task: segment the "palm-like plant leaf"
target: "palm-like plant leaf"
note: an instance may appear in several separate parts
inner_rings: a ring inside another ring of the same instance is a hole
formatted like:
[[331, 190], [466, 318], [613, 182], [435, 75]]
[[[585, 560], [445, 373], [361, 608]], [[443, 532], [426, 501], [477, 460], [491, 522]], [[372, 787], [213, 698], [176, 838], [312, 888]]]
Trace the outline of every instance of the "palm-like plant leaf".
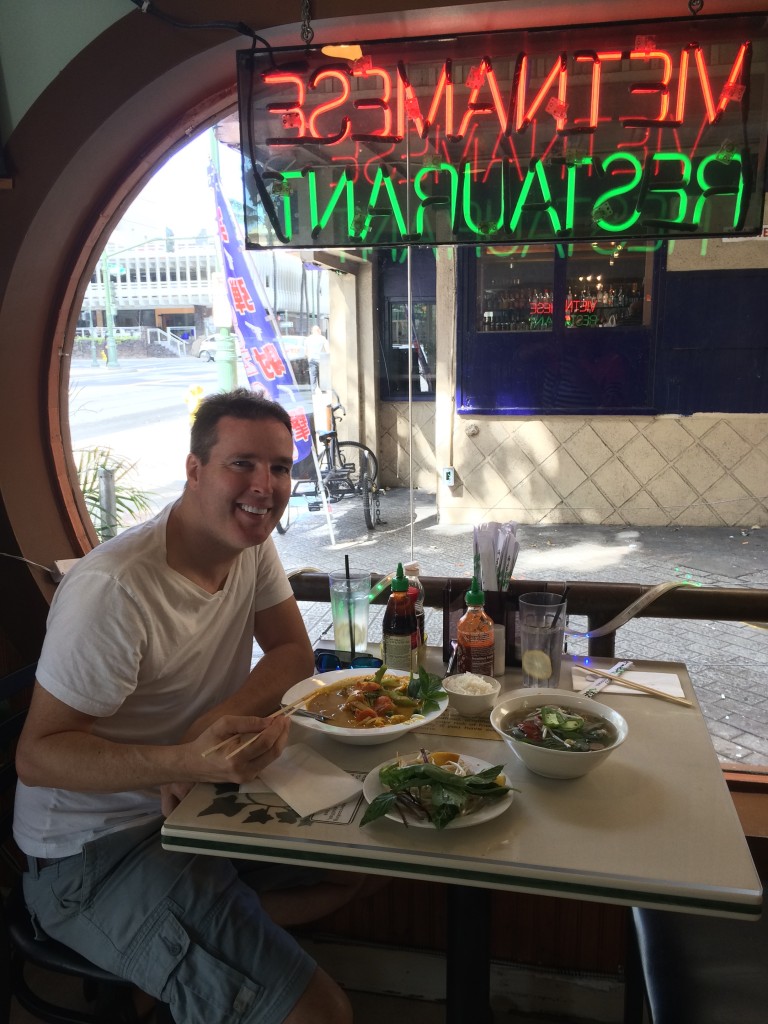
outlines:
[[[152, 512], [151, 494], [140, 489], [127, 479], [136, 467], [135, 463], [114, 453], [110, 447], [97, 446], [72, 452], [76, 459], [78, 479], [87, 510], [101, 539], [112, 535], [129, 519], [137, 519], [142, 515]], [[110, 521], [110, 510], [101, 507], [99, 469], [108, 469], [113, 472], [115, 499], [114, 521]]]

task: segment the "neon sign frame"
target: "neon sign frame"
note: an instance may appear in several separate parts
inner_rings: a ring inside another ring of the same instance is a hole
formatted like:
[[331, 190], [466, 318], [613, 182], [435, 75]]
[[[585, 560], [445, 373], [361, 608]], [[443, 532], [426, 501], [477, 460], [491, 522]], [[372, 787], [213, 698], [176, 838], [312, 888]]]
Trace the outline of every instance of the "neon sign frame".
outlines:
[[327, 59], [318, 48], [237, 52], [247, 248], [345, 248], [418, 244], [443, 245], [754, 235], [761, 233], [768, 115], [768, 17], [755, 15], [645, 22], [364, 43], [361, 61]]

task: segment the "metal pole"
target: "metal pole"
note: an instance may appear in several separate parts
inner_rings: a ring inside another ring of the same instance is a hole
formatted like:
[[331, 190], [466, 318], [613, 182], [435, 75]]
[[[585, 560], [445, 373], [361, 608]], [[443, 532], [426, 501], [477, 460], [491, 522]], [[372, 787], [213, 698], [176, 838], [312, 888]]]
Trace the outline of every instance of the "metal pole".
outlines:
[[100, 535], [102, 540], [109, 539], [117, 535], [117, 517], [115, 487], [115, 478], [114, 469], [102, 466], [97, 469], [99, 489], [99, 505], [101, 526]]
[[102, 276], [105, 292], [105, 313], [107, 340], [107, 362], [109, 366], [119, 366], [115, 339], [115, 332], [114, 313], [112, 299], [111, 281], [109, 271], [109, 257], [105, 250], [102, 254], [101, 261]]
[[[407, 392], [408, 414], [408, 461], [409, 495], [410, 543], [410, 561], [414, 562], [415, 530], [414, 487], [413, 470], [413, 310], [411, 246], [409, 243], [406, 250], [407, 268], [407, 340], [408, 348], [407, 365], [408, 383]], [[410, 181], [410, 128], [406, 132], [406, 178]], [[410, 225], [410, 191], [407, 196], [408, 211], [408, 222]]]

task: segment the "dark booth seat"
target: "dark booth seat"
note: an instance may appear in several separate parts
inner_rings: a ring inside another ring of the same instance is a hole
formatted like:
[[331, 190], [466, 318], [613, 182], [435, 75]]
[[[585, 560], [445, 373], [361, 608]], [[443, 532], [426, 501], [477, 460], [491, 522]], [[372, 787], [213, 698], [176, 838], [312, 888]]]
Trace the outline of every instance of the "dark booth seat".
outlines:
[[766, 1024], [768, 1020], [768, 916], [764, 915], [759, 921], [746, 921], [637, 908], [633, 908], [633, 918], [647, 1002], [653, 1024]]

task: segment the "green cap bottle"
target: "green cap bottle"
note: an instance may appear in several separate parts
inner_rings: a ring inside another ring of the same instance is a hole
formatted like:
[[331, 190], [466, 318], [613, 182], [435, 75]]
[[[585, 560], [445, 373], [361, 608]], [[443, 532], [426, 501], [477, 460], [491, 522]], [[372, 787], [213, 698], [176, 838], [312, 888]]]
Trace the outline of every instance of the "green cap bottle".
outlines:
[[391, 590], [396, 593], [407, 592], [409, 584], [407, 577], [405, 575], [402, 563], [398, 563], [396, 574], [391, 583]]
[[466, 593], [465, 598], [466, 604], [469, 606], [480, 606], [484, 605], [484, 592], [479, 589], [478, 581], [476, 576], [473, 576], [470, 590]]

